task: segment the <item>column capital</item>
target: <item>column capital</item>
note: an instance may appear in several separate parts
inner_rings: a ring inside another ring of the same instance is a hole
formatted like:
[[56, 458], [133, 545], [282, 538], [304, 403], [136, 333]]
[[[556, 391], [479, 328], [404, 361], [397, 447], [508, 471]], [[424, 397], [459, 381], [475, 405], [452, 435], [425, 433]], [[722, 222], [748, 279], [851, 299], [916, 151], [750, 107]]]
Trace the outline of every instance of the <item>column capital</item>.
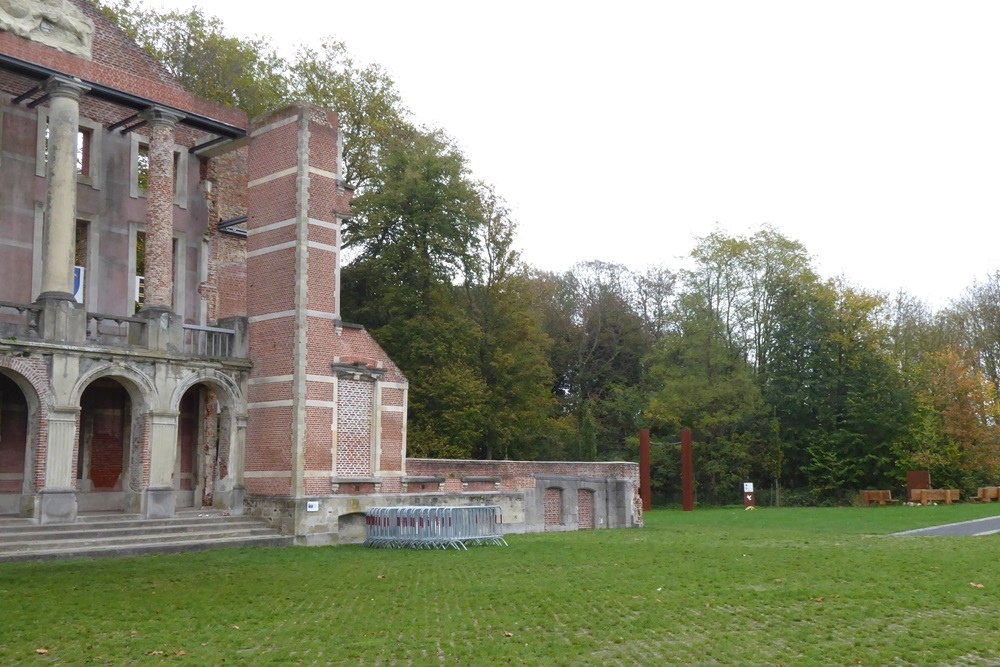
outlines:
[[75, 422], [77, 417], [81, 412], [81, 408], [78, 406], [54, 406], [48, 408], [48, 417], [49, 421]]
[[67, 97], [78, 101], [85, 94], [91, 90], [91, 87], [83, 83], [80, 79], [67, 77], [59, 75], [53, 75], [45, 82], [45, 90], [48, 95], [54, 97]]
[[150, 126], [163, 125], [173, 128], [178, 123], [183, 120], [186, 116], [175, 111], [159, 106], [151, 106], [142, 112], [141, 116]]
[[150, 410], [151, 424], [156, 424], [171, 425], [176, 424], [179, 416], [179, 411]]

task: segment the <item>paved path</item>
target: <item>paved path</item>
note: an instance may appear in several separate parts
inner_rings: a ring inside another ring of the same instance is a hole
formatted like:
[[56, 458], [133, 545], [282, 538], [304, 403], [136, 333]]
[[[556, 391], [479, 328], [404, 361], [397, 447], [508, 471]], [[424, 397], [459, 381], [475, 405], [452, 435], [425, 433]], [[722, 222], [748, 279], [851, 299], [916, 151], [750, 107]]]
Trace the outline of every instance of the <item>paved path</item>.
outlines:
[[1000, 516], [996, 516], [926, 528], [894, 533], [895, 536], [982, 536], [1000, 533]]

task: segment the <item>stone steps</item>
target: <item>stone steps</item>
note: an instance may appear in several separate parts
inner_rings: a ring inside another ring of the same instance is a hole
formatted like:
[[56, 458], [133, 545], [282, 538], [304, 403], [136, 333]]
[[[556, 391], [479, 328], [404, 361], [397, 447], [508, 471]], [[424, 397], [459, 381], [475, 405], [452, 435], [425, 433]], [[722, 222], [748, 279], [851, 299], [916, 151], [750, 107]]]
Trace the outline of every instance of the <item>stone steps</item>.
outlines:
[[281, 534], [253, 517], [232, 516], [212, 511], [185, 511], [172, 518], [144, 520], [134, 515], [113, 514], [83, 515], [74, 523], [37, 525], [30, 520], [14, 518], [0, 518], [0, 562], [43, 561], [83, 558], [123, 557], [159, 553], [177, 553], [231, 547], [287, 546], [293, 544], [293, 537]]

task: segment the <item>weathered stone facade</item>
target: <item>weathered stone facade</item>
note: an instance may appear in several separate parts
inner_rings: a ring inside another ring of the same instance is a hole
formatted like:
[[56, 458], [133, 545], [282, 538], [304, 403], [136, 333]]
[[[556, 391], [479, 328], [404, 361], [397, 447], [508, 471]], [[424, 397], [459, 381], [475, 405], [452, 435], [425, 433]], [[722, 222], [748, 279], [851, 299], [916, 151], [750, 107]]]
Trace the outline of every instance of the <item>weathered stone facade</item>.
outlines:
[[[341, 227], [351, 213], [352, 188], [342, 180], [337, 114], [302, 103], [277, 110], [250, 124], [242, 113], [195, 98], [84, 0], [66, 0], [63, 15], [90, 29], [89, 47], [82, 50], [12, 26], [0, 1], [0, 513], [32, 517], [41, 522], [74, 521], [81, 512], [111, 510], [164, 518], [184, 506], [212, 506], [264, 516], [308, 545], [359, 540], [364, 508], [390, 504], [500, 504], [508, 531], [561, 530], [639, 525], [642, 519], [634, 503], [637, 482], [634, 464], [547, 464], [406, 460], [407, 380], [363, 327], [343, 322], [339, 300]], [[19, 2], [41, 12], [51, 2]]]

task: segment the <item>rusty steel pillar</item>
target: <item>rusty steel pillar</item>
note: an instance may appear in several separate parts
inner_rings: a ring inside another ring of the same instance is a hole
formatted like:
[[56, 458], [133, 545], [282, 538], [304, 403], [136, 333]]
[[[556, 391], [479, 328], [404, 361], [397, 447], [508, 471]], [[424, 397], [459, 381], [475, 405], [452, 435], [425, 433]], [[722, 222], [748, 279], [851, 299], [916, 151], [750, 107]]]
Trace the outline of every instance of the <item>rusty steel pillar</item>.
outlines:
[[639, 488], [643, 511], [647, 512], [651, 510], [651, 470], [650, 447], [650, 436], [648, 428], [640, 430], [640, 488]]
[[686, 512], [693, 511], [694, 505], [694, 491], [693, 474], [692, 451], [692, 434], [690, 429], [684, 429], [681, 434], [681, 457], [682, 479], [682, 509]]

